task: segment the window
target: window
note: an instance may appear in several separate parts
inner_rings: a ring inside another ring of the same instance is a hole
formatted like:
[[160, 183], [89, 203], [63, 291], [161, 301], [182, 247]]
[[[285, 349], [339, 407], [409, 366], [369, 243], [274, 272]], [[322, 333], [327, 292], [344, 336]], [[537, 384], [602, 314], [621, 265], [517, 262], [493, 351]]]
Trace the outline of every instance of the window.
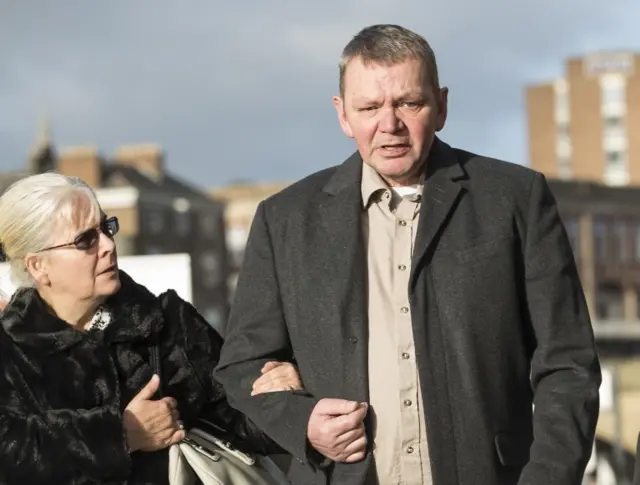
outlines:
[[596, 318], [603, 320], [615, 320], [624, 318], [624, 312], [623, 297], [621, 289], [615, 286], [600, 286], [596, 292]]
[[199, 222], [202, 233], [206, 236], [211, 237], [216, 235], [218, 231], [218, 218], [217, 214], [207, 213], [202, 213], [199, 217]]
[[568, 127], [570, 118], [569, 86], [568, 82], [564, 79], [558, 79], [554, 84], [554, 92], [555, 96], [554, 105], [554, 117], [557, 127], [564, 126]]
[[614, 231], [617, 249], [616, 254], [617, 257], [620, 262], [625, 262], [629, 260], [631, 256], [628, 226], [624, 221], [617, 221], [614, 226]]
[[212, 251], [208, 251], [201, 254], [200, 258], [200, 264], [202, 269], [203, 281], [204, 285], [210, 288], [214, 287], [220, 283], [222, 277], [219, 259], [216, 253]]
[[604, 126], [605, 130], [611, 130], [620, 129], [624, 127], [625, 121], [622, 116], [610, 116], [604, 118]]
[[576, 261], [579, 261], [580, 255], [580, 220], [576, 217], [571, 217], [573, 218], [568, 218], [565, 225], [567, 233]]
[[618, 150], [605, 151], [605, 163], [604, 180], [606, 184], [613, 186], [625, 185], [628, 183], [629, 175], [627, 163], [627, 156], [626, 151]]
[[637, 226], [635, 232], [634, 242], [635, 250], [635, 257], [636, 261], [640, 262], [640, 226]]
[[601, 75], [599, 79], [600, 83], [601, 113], [604, 119], [623, 117], [626, 113], [626, 79], [624, 75], [616, 73], [609, 73]]
[[626, 164], [626, 157], [624, 152], [620, 151], [609, 151], [605, 153], [606, 161], [606, 168], [615, 168], [623, 166]]
[[164, 215], [162, 209], [148, 209], [144, 215], [143, 214], [144, 220], [143, 222], [148, 232], [153, 234], [157, 234], [162, 232], [164, 228]]
[[608, 84], [603, 84], [601, 91], [601, 99], [602, 105], [606, 107], [609, 106], [618, 105], [625, 102], [625, 88], [624, 84], [620, 83], [612, 83]]
[[175, 212], [175, 223], [176, 233], [180, 236], [186, 236], [190, 234], [191, 228], [190, 212]]
[[599, 261], [606, 261], [608, 256], [607, 239], [607, 228], [605, 222], [599, 221], [594, 224], [595, 253], [596, 259]]

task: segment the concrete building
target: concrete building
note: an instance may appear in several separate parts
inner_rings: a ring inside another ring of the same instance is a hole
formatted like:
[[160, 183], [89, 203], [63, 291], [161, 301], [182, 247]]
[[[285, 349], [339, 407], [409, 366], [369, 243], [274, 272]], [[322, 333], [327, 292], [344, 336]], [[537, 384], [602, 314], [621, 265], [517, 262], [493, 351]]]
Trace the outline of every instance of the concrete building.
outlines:
[[120, 230], [116, 237], [118, 252], [120, 256], [172, 254], [181, 253], [188, 254], [191, 260], [192, 293], [193, 303], [212, 325], [222, 325], [228, 316], [228, 260], [225, 242], [224, 205], [211, 199], [206, 193], [183, 182], [165, 170], [165, 153], [157, 145], [131, 145], [118, 148], [111, 157], [105, 158], [96, 147], [84, 146], [56, 150], [47, 131], [43, 130], [29, 157], [28, 167], [24, 171], [0, 174], [0, 193], [15, 181], [27, 175], [54, 170], [67, 175], [78, 176], [94, 188], [105, 212], [119, 218]]
[[629, 52], [600, 52], [589, 54], [581, 58], [571, 58], [566, 61], [564, 76], [552, 82], [527, 87], [526, 92], [530, 166], [552, 178], [585, 180], [617, 186], [626, 185], [640, 185], [640, 137], [631, 135], [640, 132], [640, 54]]

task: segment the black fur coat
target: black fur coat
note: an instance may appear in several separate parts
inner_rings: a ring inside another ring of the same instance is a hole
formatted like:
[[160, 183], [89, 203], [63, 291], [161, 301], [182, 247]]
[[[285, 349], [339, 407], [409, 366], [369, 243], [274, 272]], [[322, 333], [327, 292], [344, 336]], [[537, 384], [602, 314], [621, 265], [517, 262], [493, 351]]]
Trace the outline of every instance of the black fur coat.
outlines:
[[178, 400], [180, 414], [187, 428], [198, 417], [206, 417], [228, 430], [227, 438], [240, 448], [262, 453], [279, 452], [280, 448], [262, 434], [241, 414], [228, 406], [222, 387], [211, 377], [219, 358], [222, 339], [191, 306], [172, 291], [156, 296], [121, 272], [122, 288], [106, 303], [112, 314], [112, 322], [103, 330], [83, 333], [74, 329], [47, 311], [35, 289], [18, 290], [0, 318], [0, 484], [36, 485], [41, 484], [105, 484], [158, 485], [168, 483], [168, 451], [127, 453], [121, 414], [129, 402], [152, 376], [149, 360], [149, 348], [157, 341], [161, 350], [164, 393]]

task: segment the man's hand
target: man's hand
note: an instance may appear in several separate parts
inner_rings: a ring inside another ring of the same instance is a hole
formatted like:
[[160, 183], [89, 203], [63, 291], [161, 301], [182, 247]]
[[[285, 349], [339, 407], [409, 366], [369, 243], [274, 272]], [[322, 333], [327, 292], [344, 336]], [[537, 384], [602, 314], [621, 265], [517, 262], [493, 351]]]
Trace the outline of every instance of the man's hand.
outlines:
[[361, 403], [339, 399], [321, 399], [313, 410], [308, 423], [307, 437], [313, 448], [326, 457], [334, 461], [348, 463], [358, 462], [365, 459], [367, 440], [364, 424], [364, 419], [367, 413], [368, 403]]
[[173, 444], [178, 442], [185, 438], [185, 432], [180, 421], [175, 399], [168, 397], [157, 400], [151, 400], [159, 387], [160, 382], [158, 376], [154, 375], [147, 385], [130, 401], [123, 415], [123, 423], [129, 448], [131, 452], [139, 450], [146, 451], [153, 451], [166, 448]]
[[302, 385], [297, 368], [293, 364], [286, 362], [282, 362], [270, 361], [265, 364], [261, 370], [262, 375], [254, 382], [251, 395], [255, 395], [265, 393], [282, 391], [301, 390]]

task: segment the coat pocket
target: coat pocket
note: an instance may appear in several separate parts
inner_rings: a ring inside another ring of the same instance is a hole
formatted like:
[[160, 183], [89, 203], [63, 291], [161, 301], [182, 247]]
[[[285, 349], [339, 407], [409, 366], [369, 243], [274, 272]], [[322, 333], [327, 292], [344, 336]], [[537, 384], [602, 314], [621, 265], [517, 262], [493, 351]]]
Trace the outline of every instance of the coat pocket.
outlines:
[[495, 437], [494, 441], [497, 454], [501, 464], [507, 467], [523, 467], [529, 461], [530, 455], [530, 443], [524, 437], [511, 432], [500, 432]]

